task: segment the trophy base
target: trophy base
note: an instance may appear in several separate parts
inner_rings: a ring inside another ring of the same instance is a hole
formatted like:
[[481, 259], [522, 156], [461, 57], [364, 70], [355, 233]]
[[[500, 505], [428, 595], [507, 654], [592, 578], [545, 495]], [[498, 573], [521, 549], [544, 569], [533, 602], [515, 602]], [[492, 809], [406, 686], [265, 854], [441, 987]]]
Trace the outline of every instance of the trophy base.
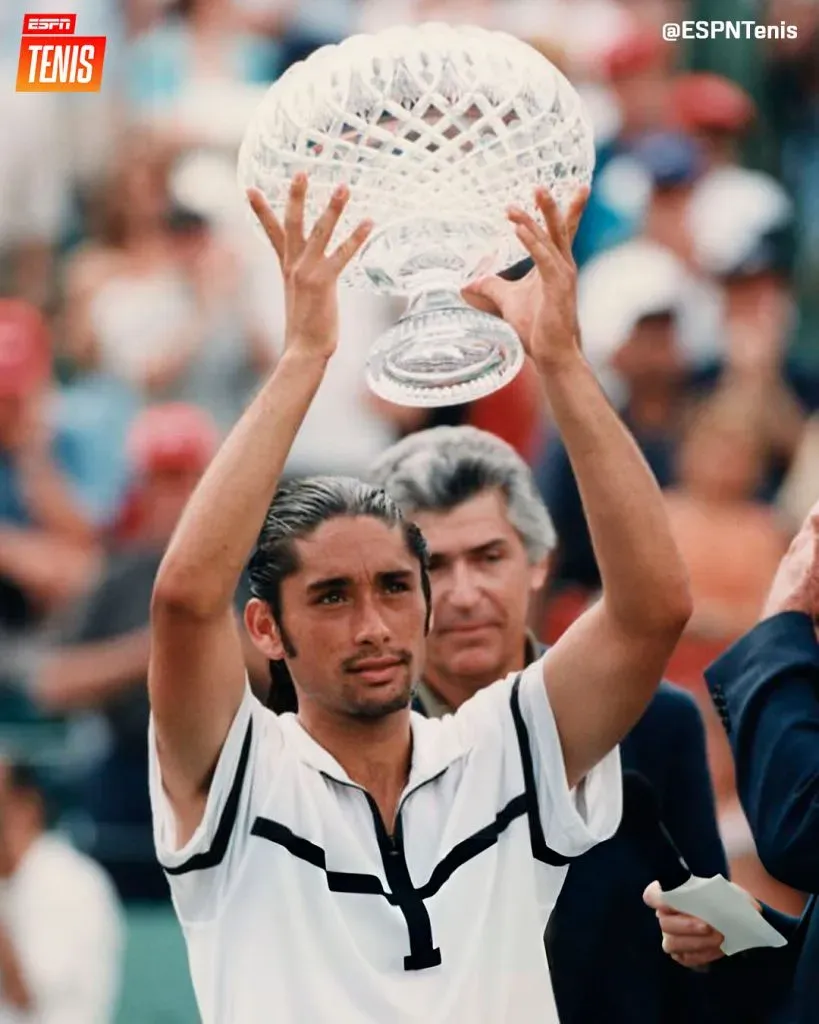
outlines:
[[435, 291], [418, 294], [411, 302], [404, 316], [377, 340], [370, 353], [367, 366], [367, 384], [377, 396], [397, 404], [412, 407], [438, 407], [463, 404], [491, 394], [508, 384], [523, 367], [525, 353], [516, 332], [502, 319], [469, 306], [456, 291]]

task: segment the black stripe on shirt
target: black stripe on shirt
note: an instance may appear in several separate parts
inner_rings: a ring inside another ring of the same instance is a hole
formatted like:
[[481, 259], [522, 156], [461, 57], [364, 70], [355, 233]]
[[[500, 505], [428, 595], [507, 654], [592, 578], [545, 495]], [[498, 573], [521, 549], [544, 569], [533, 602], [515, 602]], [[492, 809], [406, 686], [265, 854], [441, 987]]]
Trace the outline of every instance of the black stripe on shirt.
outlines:
[[512, 687], [510, 702], [511, 712], [520, 750], [524, 782], [526, 809], [529, 827], [532, 852], [535, 859], [551, 866], [564, 866], [570, 863], [571, 859], [558, 854], [549, 847], [545, 839], [540, 815], [532, 755], [528, 732], [521, 712], [519, 690], [521, 677], [519, 673]]
[[455, 845], [435, 867], [428, 882], [418, 890], [423, 900], [436, 894], [457, 869], [497, 843], [500, 835], [516, 818], [526, 813], [526, 794], [521, 794], [510, 801], [496, 816], [495, 821]]
[[284, 825], [271, 819], [256, 817], [251, 830], [251, 834], [287, 849], [292, 855], [314, 865], [326, 873], [329, 890], [337, 892], [360, 893], [387, 896], [379, 878], [368, 874], [332, 871], [328, 870], [326, 864], [326, 852], [320, 847], [297, 835]]
[[253, 721], [251, 717], [243, 742], [233, 782], [226, 801], [210, 847], [207, 851], [194, 855], [180, 865], [169, 867], [160, 863], [166, 874], [174, 876], [182, 875], [193, 871], [204, 870], [218, 866], [225, 856], [238, 813], [239, 802], [248, 764], [252, 739]]

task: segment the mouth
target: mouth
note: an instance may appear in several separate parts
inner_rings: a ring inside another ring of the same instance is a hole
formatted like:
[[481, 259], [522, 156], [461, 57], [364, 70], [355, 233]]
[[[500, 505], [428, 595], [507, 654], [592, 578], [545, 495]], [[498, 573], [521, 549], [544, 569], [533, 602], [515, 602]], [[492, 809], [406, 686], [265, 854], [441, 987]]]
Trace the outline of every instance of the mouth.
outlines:
[[462, 635], [466, 636], [484, 632], [495, 627], [495, 623], [477, 623], [475, 624], [467, 624], [451, 627], [441, 630], [442, 633], [456, 635]]
[[390, 657], [383, 658], [376, 658], [364, 659], [356, 663], [354, 667], [347, 670], [352, 674], [365, 681], [374, 684], [393, 682], [397, 669], [406, 664], [406, 658]]

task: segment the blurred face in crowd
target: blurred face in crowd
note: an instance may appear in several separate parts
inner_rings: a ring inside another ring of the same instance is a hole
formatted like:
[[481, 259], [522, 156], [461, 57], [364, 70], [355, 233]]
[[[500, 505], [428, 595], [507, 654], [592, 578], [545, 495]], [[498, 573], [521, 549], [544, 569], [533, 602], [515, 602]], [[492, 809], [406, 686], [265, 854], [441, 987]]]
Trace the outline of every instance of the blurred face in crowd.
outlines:
[[684, 373], [684, 365], [677, 340], [675, 320], [669, 313], [642, 318], [634, 328], [628, 340], [617, 352], [612, 360], [612, 366], [627, 382], [632, 391], [639, 388], [649, 391], [656, 388], [665, 389], [679, 381]]
[[727, 503], [751, 500], [760, 484], [764, 465], [764, 455], [759, 433], [749, 422], [731, 414], [704, 414], [694, 422], [687, 432], [680, 451], [680, 481], [685, 490], [693, 497], [710, 502]]
[[685, 262], [690, 262], [692, 255], [692, 241], [687, 229], [686, 214], [692, 190], [692, 184], [677, 185], [678, 186], [655, 189], [647, 215], [645, 230], [646, 236], [669, 249]]
[[136, 142], [122, 158], [111, 180], [105, 198], [105, 208], [108, 234], [114, 241], [125, 241], [134, 235], [157, 230], [163, 226], [168, 204], [164, 165], [145, 143]]
[[270, 660], [284, 658], [296, 686], [300, 714], [308, 720], [318, 715], [375, 721], [409, 707], [413, 683], [422, 671], [426, 610], [417, 558], [409, 551], [401, 529], [369, 516], [338, 516], [323, 523], [309, 535], [294, 542], [299, 568], [281, 581], [281, 633], [275, 626], [268, 605], [256, 599], [249, 601], [244, 619], [257, 646]]
[[633, 135], [655, 129], [663, 123], [666, 112], [668, 89], [668, 75], [664, 66], [658, 65], [618, 79], [614, 85], [621, 112], [623, 135]]
[[789, 327], [792, 303], [786, 282], [773, 273], [764, 273], [730, 281], [725, 288], [727, 325], [730, 343], [740, 345], [750, 337], [765, 339], [772, 347], [784, 341]]
[[427, 641], [425, 677], [434, 687], [437, 681], [452, 680], [472, 692], [522, 666], [530, 597], [544, 585], [547, 561], [532, 565], [519, 535], [509, 520], [505, 497], [495, 489], [486, 491], [446, 512], [419, 511], [411, 515], [427, 540], [430, 556], [430, 575], [433, 603], [432, 629]]
[[200, 467], [180, 467], [155, 467], [144, 474], [141, 485], [140, 496], [145, 515], [143, 531], [147, 538], [163, 542], [169, 540], [183, 511], [199, 481], [201, 474]]

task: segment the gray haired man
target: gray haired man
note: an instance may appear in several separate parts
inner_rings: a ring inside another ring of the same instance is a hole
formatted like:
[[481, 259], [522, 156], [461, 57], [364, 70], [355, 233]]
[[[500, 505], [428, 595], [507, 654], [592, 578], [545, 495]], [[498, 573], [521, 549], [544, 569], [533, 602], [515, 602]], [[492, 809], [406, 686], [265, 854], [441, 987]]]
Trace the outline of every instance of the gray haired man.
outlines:
[[475, 692], [511, 672], [519, 671], [539, 655], [538, 644], [526, 628], [530, 599], [542, 589], [546, 578], [549, 554], [556, 540], [551, 518], [536, 491], [528, 468], [511, 446], [488, 433], [469, 427], [441, 427], [411, 435], [392, 447], [372, 468], [372, 477], [420, 527], [429, 545], [434, 608], [432, 629], [427, 640], [424, 677], [417, 691], [417, 704], [431, 718], [456, 709]]
[[[544, 651], [527, 626], [531, 599], [544, 585], [556, 536], [549, 514], [537, 492], [529, 468], [512, 447], [495, 436], [471, 427], [439, 427], [412, 435], [390, 448], [371, 469], [371, 476], [421, 529], [428, 543], [433, 612], [422, 682], [416, 688], [415, 709], [436, 718], [455, 710], [481, 688], [522, 669]], [[670, 1024], [721, 1019], [723, 1000], [731, 998], [726, 980], [696, 976], [664, 957], [656, 917], [642, 905], [642, 891], [656, 876], [656, 864], [623, 832], [573, 861], [547, 932], [546, 945], [560, 1020], [569, 1024]], [[666, 824], [693, 870], [705, 876], [728, 872], [715, 818], [701, 719], [694, 701], [683, 691], [663, 682], [645, 713], [621, 746], [622, 770], [639, 772], [655, 786]]]

